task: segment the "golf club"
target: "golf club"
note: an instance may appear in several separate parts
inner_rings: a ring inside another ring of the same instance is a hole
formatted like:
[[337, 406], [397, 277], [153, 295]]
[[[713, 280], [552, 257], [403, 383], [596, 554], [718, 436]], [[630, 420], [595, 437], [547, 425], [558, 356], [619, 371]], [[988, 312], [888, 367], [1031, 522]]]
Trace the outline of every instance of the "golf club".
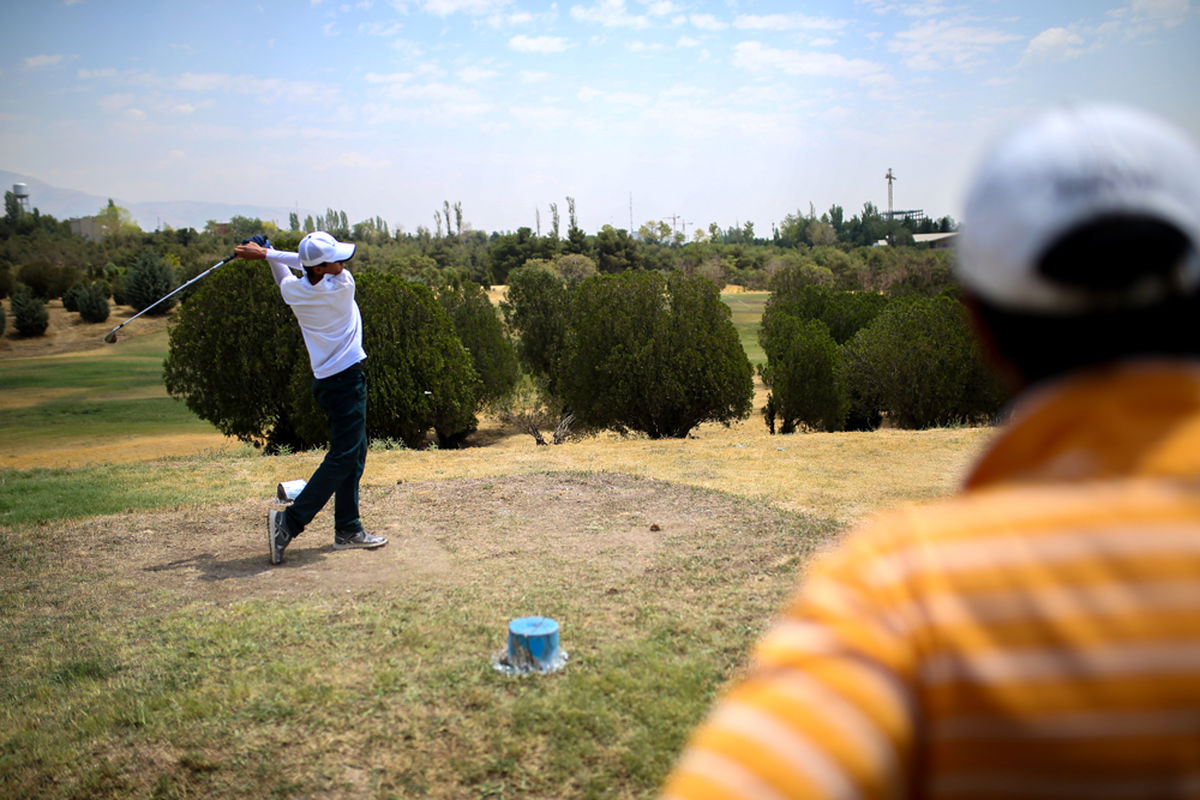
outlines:
[[230, 255], [161, 298], [137, 313], [110, 331], [104, 338], [104, 342], [111, 344], [116, 341], [118, 331], [130, 322], [194, 283], [200, 280], [219, 267], [236, 258], [236, 253]]

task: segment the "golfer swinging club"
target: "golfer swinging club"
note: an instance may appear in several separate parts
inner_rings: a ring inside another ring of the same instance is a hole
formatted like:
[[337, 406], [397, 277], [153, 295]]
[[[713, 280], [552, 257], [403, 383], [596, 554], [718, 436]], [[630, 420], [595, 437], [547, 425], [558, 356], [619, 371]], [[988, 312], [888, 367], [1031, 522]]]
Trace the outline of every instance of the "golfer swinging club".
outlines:
[[[268, 536], [271, 564], [283, 562], [283, 552], [333, 496], [334, 502], [335, 549], [377, 548], [387, 544], [387, 538], [366, 533], [359, 518], [359, 486], [368, 447], [366, 432], [366, 386], [363, 365], [366, 355], [362, 345], [362, 319], [355, 298], [355, 280], [343, 265], [352, 258], [357, 245], [340, 242], [324, 231], [307, 234], [299, 243], [298, 253], [278, 251], [250, 241], [234, 249], [238, 258], [267, 261], [282, 295], [299, 322], [314, 374], [312, 386], [315, 399], [328, 415], [330, 426], [330, 450], [291, 506], [282, 511], [268, 510]], [[298, 278], [291, 270], [302, 266], [306, 277]]]

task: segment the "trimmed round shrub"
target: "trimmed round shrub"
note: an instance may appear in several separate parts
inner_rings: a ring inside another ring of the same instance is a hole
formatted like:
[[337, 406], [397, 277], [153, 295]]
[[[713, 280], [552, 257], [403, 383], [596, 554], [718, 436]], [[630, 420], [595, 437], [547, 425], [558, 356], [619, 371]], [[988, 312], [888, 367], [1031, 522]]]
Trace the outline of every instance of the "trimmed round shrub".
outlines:
[[100, 282], [94, 282], [86, 286], [76, 294], [75, 300], [81, 319], [90, 323], [98, 323], [106, 321], [110, 314], [110, 308], [107, 296], [106, 286]]
[[410, 449], [420, 447], [430, 427], [435, 431], [440, 448], [458, 447], [477, 428], [476, 393], [479, 378], [472, 365], [472, 359], [456, 333], [452, 321], [428, 287], [391, 275], [365, 274], [357, 278], [359, 303], [364, 321], [364, 348], [367, 352], [368, 402], [368, 434], [371, 438], [403, 440]]
[[931, 298], [904, 298], [893, 301], [870, 325], [859, 332], [844, 348], [847, 380], [856, 415], [870, 414], [872, 402], [901, 428], [922, 428], [985, 420], [998, 413], [1007, 398], [998, 380], [985, 365], [974, 341], [961, 303], [945, 295]]
[[[171, 292], [177, 286], [175, 273], [171, 266], [156, 252], [146, 249], [137, 258], [124, 277], [121, 286], [123, 298], [135, 311], [143, 311]], [[173, 296], [147, 312], [148, 316], [164, 316], [176, 305], [178, 297]]]
[[12, 313], [14, 318], [14, 328], [19, 335], [25, 337], [34, 337], [44, 335], [49, 323], [49, 316], [44, 302], [35, 296], [28, 286], [20, 286], [14, 292], [10, 300]]
[[667, 278], [655, 271], [630, 271], [615, 275], [599, 275], [584, 281], [572, 295], [566, 354], [561, 374], [563, 397], [572, 413], [585, 425], [619, 431], [641, 431], [651, 438], [684, 437], [702, 422], [728, 422], [749, 417], [753, 397], [752, 367], [741, 345], [727, 306], [721, 300], [717, 286], [705, 278], [674, 273]]
[[[328, 441], [328, 420], [313, 398], [311, 365], [296, 319], [282, 299], [268, 269], [260, 263], [235, 261], [212, 273], [172, 319], [164, 375], [169, 394], [183, 399], [192, 411], [228, 435], [266, 447], [269, 452], [320, 447]], [[421, 447], [430, 428], [435, 429], [441, 446], [455, 446], [477, 426], [474, 415], [476, 375], [449, 319], [429, 289], [390, 276], [361, 275], [357, 279], [357, 299], [363, 316], [368, 390], [368, 437], [403, 440], [411, 448]]]
[[69, 312], [76, 313], [79, 311], [78, 304], [78, 295], [86, 288], [87, 284], [82, 281], [78, 281], [62, 294], [62, 301], [64, 309]]

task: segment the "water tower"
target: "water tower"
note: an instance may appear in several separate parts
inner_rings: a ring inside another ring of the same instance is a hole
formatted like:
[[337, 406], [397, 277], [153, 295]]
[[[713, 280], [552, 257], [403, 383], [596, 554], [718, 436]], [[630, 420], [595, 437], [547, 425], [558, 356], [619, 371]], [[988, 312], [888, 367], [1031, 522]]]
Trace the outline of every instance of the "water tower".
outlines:
[[13, 193], [22, 211], [29, 212], [29, 192], [27, 184], [18, 182], [13, 184]]

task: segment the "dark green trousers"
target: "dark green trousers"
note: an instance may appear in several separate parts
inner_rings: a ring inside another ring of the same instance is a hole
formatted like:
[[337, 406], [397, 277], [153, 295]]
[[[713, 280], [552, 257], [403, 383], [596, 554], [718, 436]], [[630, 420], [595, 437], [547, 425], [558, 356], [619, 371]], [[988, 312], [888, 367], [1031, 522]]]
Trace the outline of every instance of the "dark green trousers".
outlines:
[[366, 431], [366, 387], [365, 374], [360, 365], [324, 379], [314, 379], [312, 384], [314, 397], [330, 419], [330, 450], [285, 515], [292, 536], [298, 535], [327, 503], [330, 497], [334, 497], [334, 527], [337, 532], [354, 533], [363, 529], [359, 516], [359, 483], [363, 473], [368, 446]]

